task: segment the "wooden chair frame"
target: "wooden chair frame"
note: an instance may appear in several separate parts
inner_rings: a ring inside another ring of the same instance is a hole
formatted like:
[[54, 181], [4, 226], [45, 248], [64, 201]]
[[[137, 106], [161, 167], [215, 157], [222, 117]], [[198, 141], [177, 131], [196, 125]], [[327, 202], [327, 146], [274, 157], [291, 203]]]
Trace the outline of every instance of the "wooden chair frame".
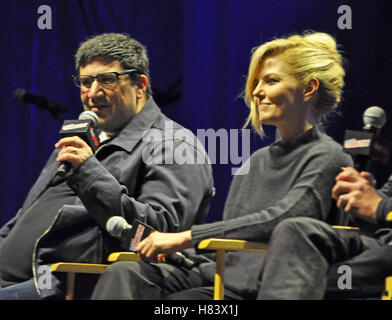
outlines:
[[[108, 268], [110, 264], [99, 264], [77, 263], [70, 263], [60, 262], [51, 265], [50, 270], [52, 272], [67, 272], [66, 293], [65, 300], [73, 300], [74, 296], [75, 282], [75, 274], [78, 273], [97, 274], [101, 274]], [[109, 255], [108, 260], [109, 262], [124, 261], [134, 261], [139, 262], [142, 260], [138, 254], [131, 252], [116, 252]]]
[[386, 277], [385, 284], [385, 289], [383, 294], [381, 298], [383, 300], [392, 300], [392, 276], [388, 277]]
[[[220, 239], [213, 238], [203, 240], [198, 244], [198, 249], [216, 250], [216, 270], [214, 278], [214, 291], [213, 300], [223, 300], [224, 296], [224, 281], [225, 259], [225, 255], [228, 250], [255, 252], [264, 252], [268, 251], [268, 245], [265, 243], [245, 241], [246, 240], [226, 239]], [[62, 262], [52, 264], [50, 270], [53, 272], [67, 272], [66, 300], [72, 300], [74, 295], [75, 279], [75, 273], [86, 273], [101, 274], [108, 268], [109, 264], [68, 263]], [[133, 261], [140, 262], [141, 260], [140, 256], [136, 253], [130, 252], [116, 252], [109, 255], [108, 260], [111, 263], [119, 261]], [[392, 277], [390, 277], [388, 281], [389, 295], [385, 297], [392, 299]], [[333, 228], [347, 230], [358, 230], [360, 228], [344, 226], [332, 226]]]
[[[216, 270], [214, 278], [214, 289], [213, 300], [223, 300], [224, 296], [224, 280], [225, 258], [225, 254], [227, 250], [246, 251], [260, 252], [264, 252], [268, 251], [268, 246], [266, 243], [243, 241], [245, 240], [225, 239], [216, 239], [212, 238], [203, 240], [199, 243], [198, 248], [201, 249], [216, 250]], [[342, 226], [334, 225], [333, 228], [337, 229], [348, 230], [352, 230], [356, 231], [360, 229], [356, 227]], [[392, 281], [391, 286], [392, 288]]]
[[222, 239], [218, 239], [213, 238], [209, 239], [203, 240], [199, 243], [198, 248], [201, 249], [216, 250], [216, 270], [214, 278], [214, 291], [213, 300], [223, 300], [224, 294], [224, 280], [225, 258], [225, 254], [227, 250], [235, 250], [257, 252], [264, 252], [268, 251], [268, 245], [264, 243], [254, 242], [250, 242], [242, 240]]

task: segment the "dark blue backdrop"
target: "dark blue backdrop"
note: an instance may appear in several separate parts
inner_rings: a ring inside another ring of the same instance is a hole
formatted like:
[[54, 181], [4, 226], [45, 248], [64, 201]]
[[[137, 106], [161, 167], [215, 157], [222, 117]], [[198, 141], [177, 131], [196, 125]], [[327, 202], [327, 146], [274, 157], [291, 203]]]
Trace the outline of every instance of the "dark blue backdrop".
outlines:
[[[384, 108], [390, 118], [392, 59], [392, 6], [389, 0], [358, 1], [312, 0], [101, 0], [34, 0], [2, 0], [0, 4], [0, 17], [1, 27], [0, 42], [2, 46], [0, 144], [0, 226], [10, 219], [16, 212], [52, 150], [61, 124], [45, 111], [14, 101], [13, 92], [18, 86], [36, 94], [46, 96], [67, 106], [69, 111], [63, 118], [76, 118], [81, 111], [78, 91], [71, 81], [73, 70], [73, 55], [79, 43], [91, 35], [104, 32], [127, 32], [148, 47], [151, 64], [151, 79], [156, 98], [164, 112], [196, 133], [197, 129], [241, 128], [249, 111], [238, 96], [244, 85], [251, 49], [272, 37], [310, 29], [327, 32], [335, 36], [342, 46], [348, 62], [345, 93], [340, 116], [336, 116], [326, 129], [328, 133], [341, 143], [345, 128], [360, 129], [362, 125], [362, 113], [369, 106], [378, 105]], [[224, 202], [231, 179], [231, 165], [213, 165], [217, 194], [212, 205], [209, 221], [220, 219]], [[36, 24], [40, 16], [37, 12], [40, 5], [48, 5], [52, 10], [52, 30], [40, 30]], [[350, 5], [352, 12], [352, 29], [340, 30], [337, 24], [339, 16], [338, 7], [343, 4]], [[267, 131], [269, 137], [262, 141], [256, 136], [252, 136], [252, 150], [271, 143], [275, 131], [270, 127]], [[389, 175], [390, 171], [385, 165], [376, 172], [381, 183]], [[390, 137], [392, 127], [389, 121], [381, 134]]]

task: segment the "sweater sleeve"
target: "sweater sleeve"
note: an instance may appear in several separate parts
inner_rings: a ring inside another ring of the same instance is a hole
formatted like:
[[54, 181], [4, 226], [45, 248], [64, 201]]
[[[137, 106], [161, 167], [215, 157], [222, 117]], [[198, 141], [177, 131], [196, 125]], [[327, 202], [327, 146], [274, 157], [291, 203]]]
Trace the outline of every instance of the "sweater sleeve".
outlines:
[[330, 213], [333, 202], [331, 195], [331, 190], [335, 182], [335, 177], [340, 171], [342, 166], [346, 166], [351, 165], [351, 159], [347, 156], [342, 154], [334, 156], [323, 152], [316, 154], [308, 161], [301, 174], [285, 196], [276, 202], [276, 204], [263, 210], [224, 221], [211, 223], [206, 225], [192, 226], [192, 232], [193, 244], [195, 245], [203, 239], [213, 237], [237, 239], [266, 242], [268, 241], [276, 225], [285, 218], [299, 216], [306, 216], [326, 221]]

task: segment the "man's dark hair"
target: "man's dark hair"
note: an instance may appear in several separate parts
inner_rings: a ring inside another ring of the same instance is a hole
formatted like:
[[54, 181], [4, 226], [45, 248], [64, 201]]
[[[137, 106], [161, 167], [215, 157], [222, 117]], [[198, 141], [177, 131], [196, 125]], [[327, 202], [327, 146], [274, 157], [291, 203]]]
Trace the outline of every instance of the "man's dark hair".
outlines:
[[147, 49], [140, 43], [126, 34], [114, 33], [107, 33], [95, 36], [94, 36], [82, 43], [80, 45], [75, 56], [75, 64], [76, 72], [79, 73], [80, 67], [83, 67], [95, 59], [102, 59], [108, 62], [119, 61], [124, 70], [131, 69], [137, 69], [139, 73], [133, 76], [131, 74], [131, 80], [137, 84], [140, 80], [139, 74], [143, 74], [147, 76], [148, 80], [148, 84], [146, 94], [147, 99], [151, 96], [152, 92], [150, 83], [149, 68], [149, 62], [147, 54]]

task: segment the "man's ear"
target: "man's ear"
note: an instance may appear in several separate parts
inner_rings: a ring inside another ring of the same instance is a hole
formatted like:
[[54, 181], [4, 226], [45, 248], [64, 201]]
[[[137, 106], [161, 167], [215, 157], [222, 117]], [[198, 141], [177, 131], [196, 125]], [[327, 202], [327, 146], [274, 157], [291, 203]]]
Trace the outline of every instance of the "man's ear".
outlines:
[[304, 102], [308, 102], [315, 94], [318, 90], [319, 86], [319, 82], [317, 78], [311, 78], [305, 85], [303, 91], [304, 98]]
[[148, 79], [147, 76], [142, 74], [141, 76], [140, 74], [139, 80], [137, 84], [137, 88], [138, 87], [136, 90], [137, 98], [141, 99], [145, 94], [145, 93], [147, 90], [148, 83]]

